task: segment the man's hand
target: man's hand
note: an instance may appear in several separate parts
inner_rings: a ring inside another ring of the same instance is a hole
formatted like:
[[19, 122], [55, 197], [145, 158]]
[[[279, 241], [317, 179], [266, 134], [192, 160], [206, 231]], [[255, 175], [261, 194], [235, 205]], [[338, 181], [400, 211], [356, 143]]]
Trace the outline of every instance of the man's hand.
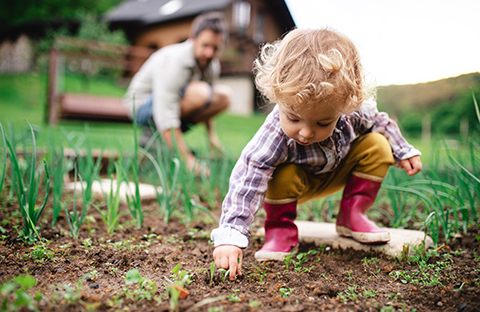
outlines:
[[216, 267], [219, 268], [230, 270], [230, 280], [235, 280], [236, 273], [240, 276], [242, 275], [241, 270], [243, 255], [242, 251], [239, 247], [232, 245], [222, 245], [215, 248], [213, 255]]
[[212, 135], [209, 136], [210, 146], [212, 148], [212, 152], [219, 152], [220, 154], [220, 155], [224, 152], [224, 148], [220, 140], [217, 136], [212, 134]]
[[187, 168], [189, 171], [193, 171], [193, 169], [196, 176], [200, 176], [203, 170], [203, 172], [207, 178], [208, 177], [210, 176], [210, 170], [205, 164], [200, 161], [197, 160], [193, 154], [189, 153], [189, 154], [186, 159], [186, 164]]
[[400, 166], [404, 168], [409, 176], [412, 176], [416, 174], [422, 170], [422, 163], [420, 159], [420, 156], [413, 156], [412, 158], [406, 159], [400, 161]]

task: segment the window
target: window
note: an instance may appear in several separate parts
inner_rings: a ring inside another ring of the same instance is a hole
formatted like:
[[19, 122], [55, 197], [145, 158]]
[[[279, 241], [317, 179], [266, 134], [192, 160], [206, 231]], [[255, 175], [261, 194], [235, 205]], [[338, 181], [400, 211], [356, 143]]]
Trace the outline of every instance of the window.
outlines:
[[250, 23], [250, 18], [251, 6], [249, 2], [243, 1], [238, 1], [234, 3], [233, 8], [233, 23], [235, 27], [236, 27], [240, 34], [243, 34], [248, 27]]

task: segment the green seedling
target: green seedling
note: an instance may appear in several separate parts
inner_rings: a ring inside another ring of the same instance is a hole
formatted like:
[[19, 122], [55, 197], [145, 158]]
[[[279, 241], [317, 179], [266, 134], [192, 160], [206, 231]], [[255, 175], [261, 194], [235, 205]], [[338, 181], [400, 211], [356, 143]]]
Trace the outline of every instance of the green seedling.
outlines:
[[156, 298], [155, 296], [157, 288], [156, 281], [145, 279], [142, 277], [137, 269], [133, 269], [128, 271], [125, 278], [125, 283], [128, 285], [138, 285], [138, 287], [133, 289], [126, 287], [123, 288], [123, 293], [126, 298], [134, 301], [149, 300], [153, 299], [159, 303], [161, 302], [160, 298]]
[[170, 296], [170, 305], [172, 311], [179, 311], [179, 300], [182, 295], [182, 290], [185, 296], [184, 285], [192, 282], [191, 278], [186, 270], [180, 270], [181, 264], [177, 264], [172, 270], [173, 275], [172, 273], [171, 277], [173, 281], [165, 277], [169, 284], [167, 287], [167, 290]]
[[73, 203], [72, 211], [68, 213], [67, 204], [65, 201], [64, 205], [64, 209], [66, 217], [70, 230], [70, 232], [73, 238], [77, 239], [79, 235], [79, 231], [81, 226], [84, 221], [86, 216], [89, 203], [88, 202], [83, 184], [83, 180], [80, 175], [80, 183], [82, 194], [83, 201], [82, 202], [82, 210], [81, 214], [76, 211], [76, 197], [77, 175], [77, 170], [75, 166], [75, 168], [74, 192], [72, 201]]
[[25, 308], [31, 311], [37, 311], [38, 309], [39, 302], [42, 297], [40, 292], [35, 293], [35, 298], [32, 298], [29, 293], [29, 289], [35, 286], [37, 282], [32, 276], [27, 274], [28, 275], [20, 275], [15, 277], [12, 281], [8, 281], [0, 285], [0, 310], [5, 312], [16, 311]]
[[[92, 188], [94, 181], [99, 180], [99, 173], [104, 150], [106, 143], [106, 138], [103, 142], [99, 156], [96, 161], [95, 161], [89, 141], [84, 138], [90, 137], [89, 132], [89, 124], [85, 123], [84, 127], [85, 131], [83, 135], [77, 135], [73, 132], [68, 134], [65, 129], [61, 127], [61, 130], [65, 137], [67, 141], [70, 145], [74, 151], [76, 155], [76, 162], [80, 176], [82, 177], [86, 184], [85, 191], [86, 199], [90, 205], [92, 201]], [[80, 151], [80, 147], [83, 142], [86, 142], [86, 154], [84, 157]]]
[[189, 284], [192, 282], [190, 274], [185, 270], [180, 270], [181, 264], [177, 264], [172, 270], [171, 272], [174, 273], [170, 276], [176, 284], [182, 287], [183, 287], [187, 284]]
[[358, 298], [358, 294], [356, 293], [357, 285], [353, 285], [355, 286], [350, 286], [345, 290], [339, 293], [337, 296], [343, 304], [346, 304], [350, 299], [350, 301], [354, 301]]
[[229, 276], [230, 270], [226, 270], [222, 268], [218, 269], [217, 271], [220, 273], [223, 284], [226, 281], [228, 274]]
[[2, 160], [3, 160], [2, 165], [2, 169], [0, 177], [0, 204], [1, 202], [1, 195], [3, 187], [6, 174], [7, 160], [7, 155], [6, 138], [4, 129], [1, 123], [0, 124], [0, 129], [2, 136], [3, 151], [3, 155]]
[[92, 250], [93, 250], [93, 244], [91, 240], [91, 238], [87, 238], [83, 240], [82, 244], [84, 249], [85, 249], [85, 253], [87, 253]]
[[363, 297], [368, 299], [369, 298], [374, 298], [376, 296], [377, 292], [377, 291], [373, 289], [367, 290], [366, 287], [363, 286], [362, 288], [363, 292]]
[[293, 255], [291, 254], [289, 255], [287, 255], [284, 259], [285, 267], [287, 272], [289, 269], [290, 265], [292, 265], [294, 261], [293, 259]]
[[40, 242], [30, 248], [30, 252], [24, 256], [30, 258], [36, 262], [40, 262], [51, 261], [56, 262], [55, 258], [54, 257], [56, 251], [55, 249], [51, 250], [47, 246], [51, 243], [43, 238]]
[[46, 194], [43, 203], [37, 208], [36, 204], [38, 195], [40, 174], [36, 169], [36, 143], [33, 128], [29, 122], [25, 120], [29, 127], [32, 140], [32, 147], [30, 163], [27, 178], [28, 186], [24, 183], [22, 173], [16, 153], [8, 138], [6, 138], [6, 143], [10, 152], [10, 158], [13, 165], [13, 169], [16, 183], [13, 185], [20, 207], [24, 221], [22, 230], [19, 237], [25, 239], [28, 243], [32, 244], [39, 238], [40, 218], [45, 207], [50, 193], [50, 180], [48, 168], [44, 158], [44, 169], [46, 177]]
[[[152, 178], [152, 182], [155, 187], [156, 194], [158, 203], [164, 215], [165, 222], [168, 223], [172, 215], [176, 208], [178, 200], [177, 184], [177, 180], [179, 175], [180, 165], [180, 161], [177, 159], [173, 159], [172, 162], [171, 179], [169, 184], [169, 177], [164, 167], [161, 166], [159, 162], [157, 162], [153, 156], [145, 150], [141, 149], [140, 151], [150, 160], [154, 167], [157, 179]], [[156, 182], [158, 178], [160, 185]], [[160, 192], [158, 187], [159, 185], [161, 190]]]
[[293, 288], [283, 288], [283, 287], [278, 290], [281, 292], [281, 296], [285, 298], [286, 298], [293, 292]]
[[480, 261], [480, 256], [476, 254], [478, 253], [475, 251], [477, 250], [473, 249], [473, 253], [475, 261]]
[[[127, 204], [130, 212], [132, 216], [135, 221], [136, 228], [139, 229], [143, 226], [144, 218], [144, 213], [142, 209], [142, 205], [139, 186], [139, 164], [138, 153], [137, 130], [137, 126], [135, 110], [135, 106], [133, 106], [133, 126], [134, 148], [134, 152], [132, 168], [133, 174], [133, 179], [135, 186], [135, 194], [131, 195], [127, 194]], [[123, 175], [123, 179], [128, 185], [128, 181], [127, 176], [122, 169]], [[121, 156], [124, 153], [120, 153]]]
[[237, 292], [241, 291], [238, 288], [237, 290], [233, 289], [231, 290], [235, 293], [231, 294], [228, 294], [227, 297], [228, 300], [233, 303], [237, 303], [241, 301], [240, 297], [238, 297]]
[[[104, 191], [104, 196], [106, 204], [106, 211], [102, 210], [94, 204], [93, 206], [100, 212], [102, 219], [107, 226], [107, 235], [112, 236], [118, 226], [120, 217], [122, 215], [126, 212], [125, 211], [119, 212], [120, 202], [120, 191], [121, 181], [115, 181], [112, 174], [110, 185], [110, 191], [107, 195]], [[118, 164], [119, 163], [115, 163], [115, 167], [117, 174], [120, 170]], [[115, 182], [117, 186], [114, 188]]]
[[350, 282], [356, 277], [352, 276], [353, 272], [354, 271], [345, 271], [344, 273], [347, 275], [343, 278], [347, 280], [347, 282]]
[[78, 303], [80, 300], [82, 291], [80, 283], [77, 283], [77, 287], [73, 288], [67, 284], [63, 285], [64, 292], [55, 292], [54, 298], [57, 298], [63, 301], [65, 301], [65, 303], [73, 305]]
[[296, 261], [293, 254], [288, 255], [284, 260], [285, 266], [287, 271], [288, 271], [290, 266], [293, 265], [296, 272], [302, 272], [302, 265], [308, 260], [308, 256], [311, 255], [315, 255], [320, 252], [317, 250], [311, 250], [305, 253], [300, 253], [296, 255]]
[[210, 266], [210, 284], [213, 284], [213, 280], [215, 271], [215, 264], [213, 261]]
[[53, 202], [52, 227], [55, 227], [59, 215], [62, 210], [62, 196], [64, 187], [64, 183], [65, 173], [70, 171], [73, 165], [73, 161], [70, 160], [66, 161], [64, 151], [63, 143], [61, 141], [57, 150], [54, 137], [52, 133], [49, 138], [49, 153], [48, 151], [49, 159], [49, 165], [52, 172], [51, 176], [52, 180]]
[[268, 270], [268, 268], [264, 268], [266, 269], [262, 272], [262, 270], [256, 266], [252, 266], [259, 272], [256, 275], [258, 274], [260, 280], [259, 283], [263, 283], [263, 281], [265, 277]]

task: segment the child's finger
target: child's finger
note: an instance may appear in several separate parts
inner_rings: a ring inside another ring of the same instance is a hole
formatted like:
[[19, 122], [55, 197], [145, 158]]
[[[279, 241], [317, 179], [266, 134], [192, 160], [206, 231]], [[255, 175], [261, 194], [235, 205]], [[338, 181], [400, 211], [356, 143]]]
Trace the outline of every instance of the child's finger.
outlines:
[[405, 159], [400, 161], [400, 166], [405, 169], [405, 170], [408, 174], [412, 169], [412, 167], [410, 161], [407, 159]]
[[238, 263], [238, 259], [237, 257], [231, 256], [229, 258], [230, 280], [235, 280], [235, 278], [238, 268], [239, 270]]
[[241, 253], [238, 259], [238, 268], [237, 272], [240, 277], [242, 274], [241, 269], [243, 258], [242, 260], [242, 255]]
[[420, 157], [414, 157], [411, 162], [412, 164], [413, 169], [414, 167], [415, 173], [421, 172], [420, 171], [422, 170], [422, 163], [420, 159]]

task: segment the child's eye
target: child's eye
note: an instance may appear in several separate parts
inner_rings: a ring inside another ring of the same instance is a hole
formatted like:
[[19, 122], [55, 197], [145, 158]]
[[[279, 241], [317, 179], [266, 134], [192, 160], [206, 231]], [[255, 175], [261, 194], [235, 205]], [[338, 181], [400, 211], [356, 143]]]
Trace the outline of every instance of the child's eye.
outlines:
[[287, 116], [287, 119], [292, 122], [298, 122], [298, 119], [293, 118], [289, 116]]
[[330, 125], [332, 123], [330, 122], [331, 123], [327, 123], [325, 124], [326, 123], [321, 123], [317, 122], [317, 125], [321, 127], [326, 127]]

